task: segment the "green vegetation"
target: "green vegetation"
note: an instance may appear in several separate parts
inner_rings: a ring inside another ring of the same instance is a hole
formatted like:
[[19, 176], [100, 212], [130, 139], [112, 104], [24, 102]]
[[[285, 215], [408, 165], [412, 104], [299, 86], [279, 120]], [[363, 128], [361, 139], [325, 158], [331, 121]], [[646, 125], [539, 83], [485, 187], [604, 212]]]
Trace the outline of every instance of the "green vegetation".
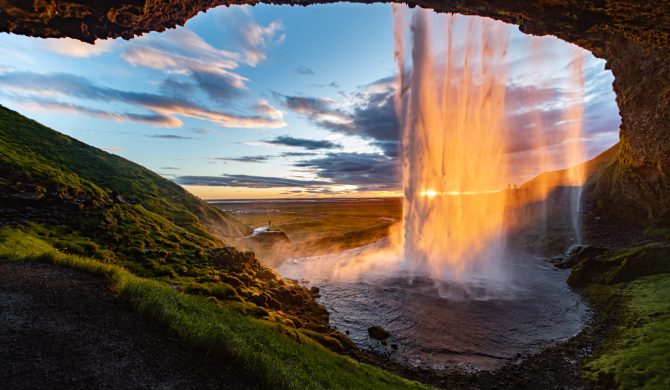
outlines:
[[568, 280], [571, 285], [585, 288], [587, 295], [599, 312], [607, 312], [616, 325], [608, 331], [604, 343], [583, 366], [583, 376], [597, 388], [670, 388], [670, 382], [670, 333], [670, 244], [660, 242], [652, 242], [606, 252], [592, 251], [593, 255], [582, 258], [572, 270]]
[[[185, 341], [232, 361], [266, 388], [422, 388], [418, 384], [327, 350], [352, 351], [351, 341], [327, 327], [328, 315], [305, 288], [280, 278], [259, 263], [254, 254], [227, 247], [230, 243], [240, 243], [251, 229], [228, 214], [197, 199], [173, 183], [136, 164], [91, 147], [45, 127], [0, 106], [0, 258], [48, 262], [104, 276], [115, 293], [136, 310], [176, 331]], [[583, 367], [586, 378], [603, 387], [647, 388], [670, 388], [670, 302], [670, 243], [656, 242], [597, 255], [578, 262], [568, 280], [574, 286], [587, 286], [590, 295], [604, 303], [621, 294], [626, 298], [619, 327], [609, 333], [605, 343]], [[292, 247], [309, 252], [339, 250], [372, 242], [387, 235], [392, 224], [401, 218], [401, 204], [398, 200], [368, 201], [345, 207], [340, 203], [298, 204], [273, 204], [258, 212], [237, 214], [252, 226], [264, 225], [269, 219], [290, 238]], [[615, 151], [614, 147], [586, 165], [592, 175], [607, 177]], [[668, 240], [667, 222], [649, 227], [645, 233], [659, 240]]]
[[134, 163], [89, 146], [48, 128], [13, 111], [0, 107], [0, 207], [0, 225], [9, 225], [15, 230], [39, 239], [63, 253], [95, 259], [106, 264], [121, 266], [137, 276], [152, 278], [181, 291], [228, 301], [230, 307], [254, 317], [259, 317], [294, 328], [292, 333], [297, 340], [308, 337], [341, 352], [356, 349], [349, 339], [328, 327], [328, 314], [308, 290], [293, 282], [284, 280], [259, 262], [254, 253], [238, 251], [230, 246], [234, 239], [250, 233], [249, 228], [228, 214], [200, 200], [172, 182]]
[[169, 327], [188, 343], [208, 350], [212, 353], [238, 363], [244, 374], [257, 381], [259, 385], [266, 388], [299, 389], [397, 389], [426, 388], [422, 385], [329, 351], [289, 327], [244, 316], [231, 307], [231, 303], [223, 303], [211, 298], [200, 297], [182, 293], [163, 283], [138, 277], [118, 266], [102, 263], [93, 259], [59, 252], [46, 242], [34, 236], [4, 227], [0, 232], [0, 257], [13, 260], [41, 261], [82, 270], [105, 277], [114, 292], [139, 312]]
[[670, 242], [670, 223], [666, 223], [662, 225], [658, 224], [651, 225], [645, 229], [645, 235], [652, 238], [668, 241]]
[[629, 248], [621, 249], [580, 261], [573, 269], [567, 281], [573, 286], [585, 286], [595, 284], [612, 284], [630, 281], [642, 276], [670, 272], [670, 244], [664, 243], [652, 242]]
[[34, 221], [46, 221], [39, 230], [42, 235], [59, 236], [66, 242], [74, 235], [82, 245], [67, 245], [67, 251], [121, 264], [144, 276], [162, 276], [167, 272], [163, 266], [167, 264], [188, 268], [190, 273], [197, 274], [204, 272], [200, 265], [203, 250], [222, 246], [231, 237], [238, 237], [248, 233], [249, 229], [231, 216], [193, 196], [174, 183], [132, 162], [89, 146], [46, 127], [0, 105], [0, 198], [15, 209], [17, 222]]
[[628, 283], [618, 285], [612, 289], [621, 291], [627, 299], [624, 310], [624, 317], [619, 327], [612, 331], [602, 349], [596, 352], [595, 357], [585, 364], [584, 373], [587, 378], [601, 387], [610, 388], [616, 387], [628, 389], [637, 388], [657, 389], [670, 387], [670, 314], [670, 273], [644, 277]]
[[[139, 207], [125, 207], [125, 212], [144, 217], [149, 213], [161, 216], [174, 225], [204, 240], [214, 240], [208, 229], [222, 236], [239, 236], [248, 232], [248, 228], [228, 215], [198, 199], [177, 185], [137, 164], [87, 145], [46, 127], [15, 112], [0, 106], [0, 178], [0, 187], [11, 188], [21, 192], [32, 191], [36, 198], [52, 198], [56, 196], [94, 205], [99, 205], [110, 201], [122, 204], [128, 203]], [[115, 214], [116, 210], [112, 208], [108, 213]]]
[[398, 198], [385, 198], [381, 199], [353, 199], [345, 201], [321, 201], [317, 202], [260, 200], [248, 203], [231, 203], [221, 202], [216, 205], [230, 211], [241, 221], [250, 226], [266, 226], [271, 220], [273, 229], [284, 232], [288, 238], [288, 242], [280, 241], [275, 244], [246, 239], [236, 241], [236, 246], [250, 249], [257, 253], [266, 261], [278, 261], [289, 257], [314, 255], [337, 252], [348, 249], [369, 244], [388, 236], [391, 229], [402, 217], [402, 200]]

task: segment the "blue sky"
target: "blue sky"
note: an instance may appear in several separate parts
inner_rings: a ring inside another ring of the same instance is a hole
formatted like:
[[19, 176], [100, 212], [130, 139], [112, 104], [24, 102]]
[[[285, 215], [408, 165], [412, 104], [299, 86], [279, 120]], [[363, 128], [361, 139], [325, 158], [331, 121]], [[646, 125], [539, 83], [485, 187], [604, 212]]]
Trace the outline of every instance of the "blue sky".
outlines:
[[[396, 194], [398, 189], [398, 133], [392, 103], [396, 67], [393, 57], [393, 22], [390, 5], [333, 4], [302, 7], [260, 5], [253, 7], [218, 7], [191, 19], [186, 26], [160, 33], [153, 33], [128, 41], [99, 41], [94, 47], [71, 40], [45, 40], [7, 34], [0, 34], [0, 103], [82, 141], [137, 162], [207, 198], [221, 198]], [[546, 90], [549, 97], [532, 108], [547, 114], [561, 110], [566, 105], [556, 93], [565, 85], [565, 70], [569, 64], [568, 44], [551, 37], [528, 37], [509, 25], [510, 43], [508, 54], [510, 91], [524, 91], [532, 88]], [[611, 86], [612, 74], [604, 69], [604, 63], [584, 51], [586, 88], [584, 127], [590, 157], [617, 141], [619, 118]], [[541, 170], [560, 167], [531, 167], [514, 179], [524, 180]], [[530, 55], [541, 57], [542, 61], [528, 61]], [[548, 118], [546, 132], [553, 131]]]

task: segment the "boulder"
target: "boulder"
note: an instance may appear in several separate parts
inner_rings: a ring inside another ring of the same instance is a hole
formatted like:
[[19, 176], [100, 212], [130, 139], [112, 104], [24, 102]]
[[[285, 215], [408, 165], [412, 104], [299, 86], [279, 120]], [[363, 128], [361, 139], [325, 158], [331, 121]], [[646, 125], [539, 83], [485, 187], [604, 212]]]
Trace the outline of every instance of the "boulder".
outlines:
[[368, 332], [369, 336], [373, 338], [381, 341], [386, 339], [390, 336], [389, 332], [380, 326], [373, 326], [368, 328]]

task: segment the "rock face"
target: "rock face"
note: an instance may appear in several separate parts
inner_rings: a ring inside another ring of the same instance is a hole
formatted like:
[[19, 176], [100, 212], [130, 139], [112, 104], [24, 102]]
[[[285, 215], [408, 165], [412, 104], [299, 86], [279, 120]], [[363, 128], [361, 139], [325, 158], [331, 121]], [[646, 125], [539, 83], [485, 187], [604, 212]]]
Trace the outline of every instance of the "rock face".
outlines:
[[[419, 0], [408, 4], [438, 11], [486, 16], [519, 25], [522, 32], [539, 35], [551, 34], [587, 49], [606, 60], [615, 77], [614, 88], [622, 117], [621, 140], [618, 163], [604, 178], [597, 194], [618, 205], [619, 209], [647, 222], [660, 220], [670, 215], [670, 66], [667, 55], [670, 45], [670, 2], [664, 0], [652, 1], [639, 0], [583, 1], [531, 0], [522, 2], [501, 0], [456, 0], [447, 2], [439, 0]], [[70, 37], [90, 42], [98, 38], [121, 37], [129, 39], [138, 34], [179, 26], [199, 12], [220, 5], [257, 3], [249, 0], [170, 0], [44, 1], [0, 0], [0, 31], [40, 37]], [[275, 4], [306, 5], [333, 1], [285, 0], [260, 1]]]

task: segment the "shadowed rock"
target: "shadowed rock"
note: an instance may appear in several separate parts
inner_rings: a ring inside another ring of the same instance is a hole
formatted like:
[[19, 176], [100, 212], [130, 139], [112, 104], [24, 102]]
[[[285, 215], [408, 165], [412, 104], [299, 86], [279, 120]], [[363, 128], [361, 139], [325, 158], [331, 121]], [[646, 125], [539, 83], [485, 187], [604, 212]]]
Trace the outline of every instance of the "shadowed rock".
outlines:
[[379, 340], [383, 340], [387, 339], [390, 335], [389, 332], [380, 326], [374, 326], [368, 328], [368, 334], [373, 338]]

